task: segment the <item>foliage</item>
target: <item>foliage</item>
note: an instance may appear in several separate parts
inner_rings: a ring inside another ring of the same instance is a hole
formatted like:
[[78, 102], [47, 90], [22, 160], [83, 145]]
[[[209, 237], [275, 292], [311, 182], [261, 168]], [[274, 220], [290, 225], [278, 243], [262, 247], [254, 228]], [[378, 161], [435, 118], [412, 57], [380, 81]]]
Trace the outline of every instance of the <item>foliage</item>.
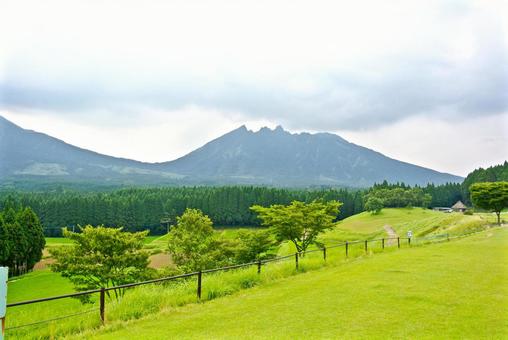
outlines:
[[[50, 268], [71, 280], [78, 292], [91, 289], [103, 288], [139, 281], [149, 276], [148, 263], [148, 254], [142, 250], [144, 238], [148, 232], [129, 233], [122, 231], [122, 228], [93, 227], [89, 225], [81, 228], [81, 234], [64, 230], [64, 236], [74, 241], [74, 245], [50, 249], [52, 255], [56, 261]], [[115, 296], [124, 295], [122, 290], [114, 290]]]
[[179, 218], [178, 216], [176, 226], [172, 226], [169, 234], [168, 249], [174, 263], [184, 272], [190, 272], [207, 269], [219, 266], [226, 261], [226, 255], [221, 250], [223, 249], [214, 232], [212, 220], [197, 209], [187, 209]]
[[472, 184], [476, 183], [487, 182], [491, 182], [508, 181], [508, 161], [503, 162], [505, 163], [494, 166], [489, 167], [485, 169], [480, 167], [481, 168], [476, 169], [467, 176], [461, 185], [463, 200], [466, 204], [471, 204], [469, 188]]
[[18, 275], [30, 271], [41, 258], [45, 243], [42, 227], [39, 219], [32, 209], [17, 207], [20, 209], [15, 211], [13, 205], [6, 205], [4, 211], [0, 212], [0, 265], [9, 267], [11, 275]]
[[269, 230], [260, 230], [256, 231], [250, 230], [240, 230], [237, 235], [239, 243], [238, 247], [235, 252], [236, 262], [239, 263], [248, 263], [257, 260], [263, 260], [273, 256], [268, 253], [270, 249], [274, 247], [278, 243], [273, 238]]
[[373, 196], [368, 198], [365, 204], [365, 210], [370, 212], [374, 214], [379, 214], [384, 206], [384, 202], [381, 198]]
[[420, 187], [410, 188], [399, 187], [391, 188], [376, 187], [375, 185], [366, 195], [364, 200], [367, 202], [375, 198], [375, 204], [377, 205], [382, 202], [383, 207], [405, 207], [409, 206], [418, 207], [428, 207], [431, 202], [432, 198], [429, 194], [426, 194]]
[[495, 212], [497, 216], [497, 221], [500, 225], [500, 214], [503, 209], [508, 207], [508, 182], [485, 182], [483, 183], [476, 183], [471, 185], [470, 189], [471, 195], [471, 199], [474, 205], [479, 208]]
[[272, 205], [269, 207], [264, 207], [257, 205], [250, 208], [257, 213], [263, 225], [269, 227], [272, 232], [278, 241], [282, 241], [289, 240], [294, 244], [298, 252], [304, 252], [311, 244], [315, 243], [318, 235], [329, 229], [332, 229], [335, 225], [334, 221], [336, 220], [339, 209], [342, 203], [335, 201], [324, 202], [314, 201], [310, 203], [306, 203], [298, 201], [294, 201], [289, 205]]
[[344, 203], [339, 214], [340, 220], [363, 210], [363, 191], [342, 189], [293, 189], [245, 186], [225, 186], [223, 187], [176, 187], [138, 188], [91, 192], [71, 190], [47, 190], [39, 192], [0, 192], [0, 208], [7, 205], [20, 204], [31, 207], [40, 217], [47, 236], [60, 236], [62, 227], [70, 227], [80, 225], [98, 225], [102, 224], [113, 227], [123, 226], [125, 231], [136, 231], [149, 229], [152, 235], [166, 233], [168, 225], [160, 220], [171, 220], [170, 224], [176, 222], [176, 217], [182, 215], [187, 208], [199, 209], [211, 218], [218, 226], [255, 226], [260, 224], [255, 215], [249, 208], [253, 205], [268, 206], [274, 204], [288, 204], [294, 200], [310, 202], [316, 199], [331, 200], [338, 200]]

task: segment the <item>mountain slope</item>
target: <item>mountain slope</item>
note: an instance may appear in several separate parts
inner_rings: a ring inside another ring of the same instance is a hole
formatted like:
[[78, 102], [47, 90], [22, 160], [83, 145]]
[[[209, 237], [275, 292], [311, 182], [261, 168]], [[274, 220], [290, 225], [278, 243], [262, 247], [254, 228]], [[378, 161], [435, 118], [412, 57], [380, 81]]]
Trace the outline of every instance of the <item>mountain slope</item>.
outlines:
[[249, 131], [243, 126], [220, 137], [179, 159], [169, 162], [152, 164], [108, 156], [76, 147], [44, 134], [23, 129], [0, 116], [0, 179], [28, 179], [32, 181], [93, 181], [99, 183], [124, 184], [252, 184], [284, 186], [301, 186], [328, 185], [362, 187], [386, 180], [390, 182], [401, 182], [424, 185], [428, 183], [460, 182], [463, 178], [391, 159], [377, 152], [348, 142], [337, 135], [326, 133], [311, 134], [307, 133], [292, 134], [278, 127], [274, 130], [263, 128], [257, 132]]
[[94, 180], [107, 182], [112, 181], [139, 182], [152, 177], [171, 178], [180, 176], [155, 170], [152, 164], [108, 156], [76, 147], [45, 134], [23, 129], [0, 116], [0, 177], [8, 177], [40, 179], [47, 178], [62, 180]]
[[279, 127], [274, 130], [263, 128], [257, 132], [251, 132], [243, 126], [176, 160], [163, 164], [162, 169], [206, 180], [219, 179], [224, 182], [263, 183], [285, 185], [323, 185], [366, 186], [385, 180], [392, 182], [401, 182], [424, 185], [430, 182], [438, 184], [449, 182], [460, 182], [462, 178], [392, 159], [372, 150], [348, 142], [337, 135], [326, 133], [308, 134], [310, 133], [292, 134]]

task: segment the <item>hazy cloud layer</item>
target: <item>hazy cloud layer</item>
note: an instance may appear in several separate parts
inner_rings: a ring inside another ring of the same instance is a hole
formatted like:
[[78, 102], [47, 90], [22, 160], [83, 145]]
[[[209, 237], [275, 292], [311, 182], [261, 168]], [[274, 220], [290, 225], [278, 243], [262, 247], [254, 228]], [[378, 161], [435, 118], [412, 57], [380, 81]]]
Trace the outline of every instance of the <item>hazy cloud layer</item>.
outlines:
[[[15, 15], [26, 14], [22, 2], [11, 2], [4, 14], [4, 25], [11, 34], [6, 40], [0, 89], [2, 109], [14, 111], [44, 110], [64, 114], [86, 115], [92, 112], [101, 112], [104, 117], [117, 115], [138, 117], [151, 110], [175, 111], [191, 106], [222, 111], [225, 116], [232, 114], [251, 120], [261, 119], [275, 121], [295, 129], [362, 129], [384, 125], [413, 116], [424, 114], [440, 119], [477, 117], [500, 114], [508, 110], [508, 56], [506, 29], [498, 3], [444, 1], [388, 3], [383, 6], [366, 0], [354, 6], [332, 2], [313, 3], [237, 4], [227, 1], [208, 4], [197, 2], [127, 2], [124, 7], [113, 1], [105, 5], [96, 1], [75, 10], [64, 2], [56, 1], [40, 8], [33, 4], [34, 13], [19, 18]], [[120, 7], [115, 20], [111, 19]]]
[[[163, 161], [175, 158], [243, 123], [253, 127], [280, 124], [294, 131], [336, 131], [358, 143], [370, 146], [389, 155], [441, 170], [464, 174], [487, 159], [493, 161], [508, 158], [508, 119], [508, 7], [505, 1], [460, 0], [398, 1], [275, 1], [219, 0], [129, 1], [5, 0], [0, 11], [0, 114], [26, 127], [49, 133], [77, 145], [110, 154], [150, 161]], [[460, 143], [460, 136], [469, 136], [468, 151], [471, 157], [467, 162], [444, 152], [450, 143]], [[406, 141], [411, 136], [418, 136], [419, 140]], [[441, 135], [455, 136], [449, 141]]]

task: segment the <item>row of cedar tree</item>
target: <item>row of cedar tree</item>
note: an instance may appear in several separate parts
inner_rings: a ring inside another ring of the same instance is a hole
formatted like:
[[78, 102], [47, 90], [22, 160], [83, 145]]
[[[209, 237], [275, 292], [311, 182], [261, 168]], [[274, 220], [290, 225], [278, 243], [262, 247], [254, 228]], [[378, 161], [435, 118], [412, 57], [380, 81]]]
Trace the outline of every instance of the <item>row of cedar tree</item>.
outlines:
[[[293, 201], [310, 202], [319, 198], [325, 201], [336, 200], [344, 203], [340, 210], [339, 220], [364, 211], [364, 199], [368, 191], [362, 190], [332, 189], [288, 189], [261, 187], [249, 187], [231, 186], [229, 187], [187, 187], [141, 188], [125, 189], [106, 192], [56, 192], [4, 194], [0, 199], [0, 205], [18, 208], [25, 206], [31, 207], [41, 219], [47, 236], [59, 236], [63, 226], [91, 225], [124, 226], [126, 231], [150, 230], [152, 234], [161, 234], [167, 232], [167, 225], [161, 221], [171, 224], [188, 208], [195, 208], [201, 210], [213, 220], [216, 226], [257, 226], [261, 222], [249, 208], [254, 205], [269, 206], [273, 204], [288, 204]], [[412, 205], [417, 206], [450, 205], [460, 198], [460, 184], [448, 184], [443, 186], [412, 189], [414, 191], [431, 192], [430, 197], [437, 197], [435, 202], [430, 201], [423, 204], [402, 199], [389, 205], [394, 207]], [[410, 190], [405, 185], [389, 185], [385, 183], [374, 187], [369, 190], [393, 189]]]
[[8, 266], [11, 275], [17, 275], [25, 273], [33, 268], [36, 263], [41, 259], [45, 243], [42, 226], [39, 219], [32, 209], [28, 208], [22, 208], [16, 211], [11, 207], [6, 206], [0, 213], [0, 266]]
[[462, 184], [452, 183], [436, 186], [431, 184], [421, 188], [411, 188], [403, 184], [389, 184], [385, 182], [364, 190], [354, 189], [293, 189], [240, 186], [216, 187], [184, 187], [138, 188], [102, 191], [68, 191], [64, 190], [37, 192], [0, 192], [0, 209], [11, 208], [31, 207], [40, 218], [46, 235], [60, 236], [63, 226], [91, 225], [124, 226], [126, 231], [150, 230], [152, 234], [161, 234], [167, 231], [167, 226], [174, 223], [178, 217], [188, 208], [200, 209], [213, 220], [216, 226], [257, 226], [261, 222], [249, 208], [254, 205], [268, 206], [274, 204], [288, 204], [293, 201], [310, 202], [317, 199], [326, 201], [335, 200], [342, 202], [339, 220], [363, 211], [365, 207], [365, 199], [371, 196], [376, 196], [375, 191], [392, 190], [394, 199], [384, 201], [385, 207], [403, 207], [409, 205], [431, 207], [449, 207], [460, 199], [470, 206], [469, 187], [472, 183], [487, 181], [508, 181], [508, 161], [503, 164], [485, 169], [478, 169], [469, 174]]

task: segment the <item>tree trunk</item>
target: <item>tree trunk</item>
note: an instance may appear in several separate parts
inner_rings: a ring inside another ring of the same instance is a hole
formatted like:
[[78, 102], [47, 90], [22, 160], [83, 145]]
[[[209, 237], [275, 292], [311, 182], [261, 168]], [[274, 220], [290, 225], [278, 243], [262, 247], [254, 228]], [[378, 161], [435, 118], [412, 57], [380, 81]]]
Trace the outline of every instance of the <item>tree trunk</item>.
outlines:
[[501, 224], [500, 219], [500, 212], [496, 212], [497, 218], [497, 224], [500, 225]]

